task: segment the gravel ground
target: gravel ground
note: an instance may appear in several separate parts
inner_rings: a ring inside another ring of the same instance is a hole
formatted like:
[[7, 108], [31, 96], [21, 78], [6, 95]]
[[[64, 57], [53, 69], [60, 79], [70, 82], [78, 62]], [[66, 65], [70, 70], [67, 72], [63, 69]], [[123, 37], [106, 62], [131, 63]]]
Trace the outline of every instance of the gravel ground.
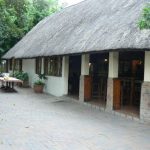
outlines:
[[89, 107], [85, 105], [80, 104], [68, 99], [60, 98], [45, 94], [37, 94], [33, 93], [32, 89], [17, 89], [19, 93], [4, 93], [0, 92], [0, 150], [150, 150], [150, 125], [141, 123], [116, 116]]

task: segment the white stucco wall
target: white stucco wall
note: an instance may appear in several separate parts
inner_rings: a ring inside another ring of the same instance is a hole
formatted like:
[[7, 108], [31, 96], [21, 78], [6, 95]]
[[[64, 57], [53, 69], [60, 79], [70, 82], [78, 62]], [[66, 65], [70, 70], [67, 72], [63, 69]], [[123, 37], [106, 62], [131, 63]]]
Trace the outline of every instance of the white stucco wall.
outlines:
[[22, 69], [23, 71], [28, 73], [29, 77], [29, 84], [32, 88], [33, 86], [33, 84], [36, 79], [38, 79], [37, 75], [35, 73], [35, 59], [23, 59], [22, 64]]
[[63, 90], [63, 81], [61, 77], [57, 77], [50, 76], [46, 77], [48, 78], [45, 83], [47, 83], [45, 85], [44, 92], [47, 93], [57, 96], [61, 96], [64, 95]]
[[[67, 57], [63, 57], [62, 70], [62, 77], [47, 76], [47, 80], [45, 82], [44, 92], [47, 93], [51, 94], [55, 96], [62, 96], [67, 94], [68, 92], [68, 57], [66, 56]], [[22, 68], [25, 73], [26, 71], [29, 75], [29, 83], [32, 88], [34, 83], [38, 78], [38, 77], [35, 73], [35, 59], [24, 59], [22, 64], [23, 64]], [[42, 69], [43, 71], [43, 68]]]

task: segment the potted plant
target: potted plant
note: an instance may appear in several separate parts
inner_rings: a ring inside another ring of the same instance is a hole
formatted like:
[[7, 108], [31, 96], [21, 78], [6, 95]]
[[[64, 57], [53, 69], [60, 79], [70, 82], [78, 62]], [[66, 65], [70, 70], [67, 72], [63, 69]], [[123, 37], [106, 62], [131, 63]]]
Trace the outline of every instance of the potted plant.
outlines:
[[29, 78], [28, 73], [24, 72], [23, 71], [21, 78], [21, 79], [23, 82], [22, 86], [26, 88], [27, 87], [29, 87]]
[[43, 93], [43, 89], [45, 84], [44, 81], [45, 80], [47, 79], [45, 75], [46, 74], [38, 74], [39, 79], [34, 82], [34, 92], [37, 93]]
[[28, 73], [21, 71], [17, 71], [13, 73], [13, 77], [14, 77], [23, 81], [23, 84], [20, 84], [19, 82], [18, 86], [23, 87], [29, 87], [29, 78]]

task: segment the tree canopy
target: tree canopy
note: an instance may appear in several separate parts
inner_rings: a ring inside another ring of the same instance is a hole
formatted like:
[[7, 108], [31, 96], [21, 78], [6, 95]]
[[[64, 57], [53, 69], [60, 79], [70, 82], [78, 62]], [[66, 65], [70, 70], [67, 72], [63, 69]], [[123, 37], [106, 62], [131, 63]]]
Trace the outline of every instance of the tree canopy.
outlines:
[[60, 8], [60, 6], [58, 4], [58, 0], [0, 0], [0, 46], [0, 57], [19, 41], [27, 32], [41, 20], [45, 17], [59, 10]]
[[138, 24], [139, 28], [142, 29], [150, 29], [150, 4], [147, 4], [143, 10], [142, 13], [140, 20]]

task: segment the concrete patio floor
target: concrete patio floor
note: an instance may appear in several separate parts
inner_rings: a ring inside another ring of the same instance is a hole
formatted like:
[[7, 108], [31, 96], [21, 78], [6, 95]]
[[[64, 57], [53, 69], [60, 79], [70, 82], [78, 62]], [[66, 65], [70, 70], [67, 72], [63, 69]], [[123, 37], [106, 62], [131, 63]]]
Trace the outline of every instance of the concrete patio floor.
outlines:
[[68, 99], [60, 98], [44, 94], [34, 94], [32, 89], [17, 89], [19, 93], [4, 93], [0, 92], [0, 150], [150, 150], [150, 125], [141, 123], [123, 118], [104, 112], [91, 108]]

